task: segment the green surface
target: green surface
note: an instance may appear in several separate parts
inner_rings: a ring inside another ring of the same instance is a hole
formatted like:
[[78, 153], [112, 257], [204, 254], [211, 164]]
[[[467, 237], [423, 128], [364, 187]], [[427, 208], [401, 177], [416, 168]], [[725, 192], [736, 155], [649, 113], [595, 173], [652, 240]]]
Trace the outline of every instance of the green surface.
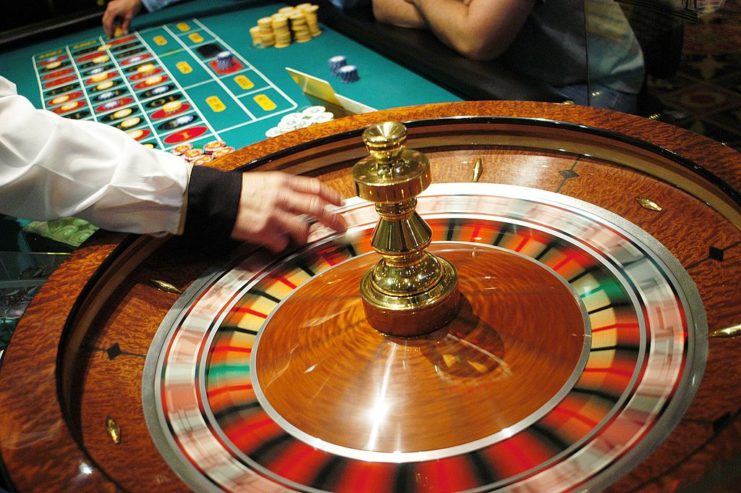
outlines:
[[[237, 8], [241, 3], [221, 0], [187, 2], [155, 13], [140, 15], [134, 23], [139, 39], [154, 56], [154, 62], [164, 67], [193, 106], [198, 118], [209, 128], [208, 132], [192, 142], [198, 146], [217, 137], [235, 147], [241, 147], [264, 139], [266, 131], [277, 124], [282, 116], [311, 104], [285, 71], [286, 66], [330, 82], [337, 93], [377, 109], [458, 100], [454, 95], [344, 36], [322, 25], [323, 34], [306, 43], [295, 43], [285, 49], [253, 47], [249, 31], [259, 18], [273, 14], [283, 3]], [[0, 55], [0, 74], [15, 82], [19, 92], [29, 98], [37, 107], [42, 108], [42, 81], [34, 69], [33, 56], [40, 60], [46, 54], [66, 51], [66, 47], [86, 45], [97, 46], [106, 41], [100, 28], [96, 27], [35, 44]], [[210, 65], [214, 56], [203, 56], [197, 49], [210, 43], [234, 51], [244, 68], [241, 73], [253, 86], [246, 89], [235, 82], [235, 74], [218, 75]], [[328, 59], [335, 55], [344, 55], [350, 64], [358, 66], [360, 80], [355, 83], [344, 83], [329, 71]], [[154, 137], [142, 139], [166, 150], [174, 145], [163, 140], [170, 130], [159, 130], [159, 121], [148, 123], [143, 117], [142, 128], [148, 128]], [[254, 98], [262, 93], [276, 105], [273, 109], [262, 108]], [[215, 110], [205, 99], [216, 96], [226, 107]], [[154, 110], [138, 104], [133, 115], [151, 114]], [[147, 103], [143, 90], [132, 90], [137, 103]], [[184, 61], [192, 70], [185, 74], [177, 66]], [[87, 67], [76, 62], [77, 70], [83, 73]], [[51, 93], [47, 92], [43, 98], [49, 102]], [[116, 64], [123, 59], [114, 54]], [[103, 114], [96, 113], [95, 118], [101, 119]]]
[[[208, 132], [191, 141], [197, 148], [218, 137], [237, 148], [265, 139], [265, 131], [278, 123], [283, 115], [311, 104], [284, 69], [289, 67], [330, 82], [339, 94], [377, 109], [428, 103], [455, 101], [459, 98], [346, 37], [322, 25], [323, 34], [307, 43], [295, 44], [283, 49], [254, 47], [248, 30], [261, 17], [270, 15], [286, 4], [227, 0], [198, 0], [175, 5], [161, 11], [136, 17], [132, 26], [155, 60], [179, 85], [175, 91], [185, 95], [200, 123], [209, 127]], [[106, 42], [100, 27], [77, 31], [0, 54], [0, 74], [14, 82], [19, 92], [39, 108], [52, 99], [52, 92], [43, 93], [42, 80], [35, 70], [34, 57], [39, 61], [53, 52], [67, 52], [68, 47], [87, 45], [94, 48]], [[95, 228], [79, 219], [68, 218], [50, 222], [34, 222], [26, 226], [23, 235], [32, 232], [65, 245], [78, 246]], [[163, 122], [151, 116], [158, 109], [145, 104], [157, 98], [144, 98], [145, 90], [136, 89], [131, 81], [121, 78], [115, 87], [134, 98], [129, 117], [138, 116], [143, 120], [139, 127], [151, 130], [155, 136], [141, 140], [166, 149], [163, 139], [171, 132], [156, 129]], [[248, 79], [237, 82], [233, 75], [218, 76], [209, 64], [213, 57], [198, 55], [197, 47], [214, 42], [234, 50], [239, 61], [250, 68], [240, 74]], [[327, 61], [334, 55], [345, 55], [349, 63], [358, 66], [360, 81], [347, 85], [331, 74]], [[0, 353], [8, 342], [17, 318], [4, 315], [0, 317]], [[122, 123], [111, 118], [113, 110], [89, 117], [114, 125]], [[266, 96], [276, 105], [272, 110], [263, 109], [255, 98], [259, 95]], [[205, 99], [216, 96], [225, 104], [225, 109], [216, 112]], [[0, 307], [22, 312], [26, 302], [11, 301]], [[187, 62], [192, 71], [184, 74], [178, 67], [178, 62]], [[84, 61], [74, 64], [77, 72], [89, 70]], [[188, 36], [197, 32], [204, 41], [195, 41]], [[177, 27], [183, 21], [191, 28], [184, 32]], [[23, 238], [18, 245], [19, 250], [29, 250]], [[154, 41], [158, 35], [167, 42], [161, 45]], [[102, 103], [89, 105], [93, 110]], [[116, 64], [123, 59], [115, 55]], [[115, 69], [123, 72], [120, 63]]]

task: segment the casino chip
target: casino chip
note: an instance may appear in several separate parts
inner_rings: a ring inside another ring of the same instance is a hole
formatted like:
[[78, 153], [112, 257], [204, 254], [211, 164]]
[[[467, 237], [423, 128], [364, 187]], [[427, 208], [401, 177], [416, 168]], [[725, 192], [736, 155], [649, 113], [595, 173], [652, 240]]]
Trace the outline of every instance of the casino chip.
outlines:
[[176, 146], [170, 151], [171, 153], [179, 156], [184, 154], [188, 151], [192, 149], [193, 149], [193, 145], [190, 143], [184, 143]]
[[99, 91], [103, 91], [109, 89], [114, 86], [114, 82], [112, 81], [105, 81], [95, 86], [95, 89]]
[[74, 109], [79, 105], [79, 101], [74, 101], [72, 102], [68, 102], [64, 104], [60, 107], [61, 111], [65, 112]]
[[136, 126], [137, 125], [141, 122], [141, 118], [137, 117], [132, 117], [125, 120], [116, 126], [117, 126], [122, 129], [129, 129]]
[[337, 75], [339, 69], [347, 64], [347, 60], [345, 56], [338, 55], [331, 57], [328, 61], [329, 67], [332, 73]]
[[174, 101], [170, 101], [162, 105], [162, 109], [165, 114], [172, 114], [178, 112], [182, 108], [183, 104], [180, 100], [176, 100]]
[[170, 85], [163, 85], [152, 89], [151, 91], [151, 95], [158, 95], [167, 92], [172, 89]]
[[124, 118], [128, 116], [133, 112], [132, 108], [126, 108], [117, 111], [113, 114], [112, 118], [115, 119], [120, 119]]
[[174, 122], [177, 127], [186, 125], [191, 122], [195, 119], [195, 115], [189, 114], [191, 115], [186, 115], [179, 117], [178, 118], [174, 120]]
[[146, 79], [145, 79], [144, 83], [146, 86], [150, 86], [158, 84], [163, 81], [163, 77], [159, 75], [153, 75], [155, 76], [151, 76]]
[[250, 34], [254, 45], [262, 48], [273, 46], [277, 48], [285, 48], [291, 45], [292, 40], [298, 43], [304, 43], [321, 34], [321, 29], [319, 28], [317, 15], [318, 5], [304, 3], [294, 7], [288, 6], [280, 8], [276, 13], [271, 16], [258, 19], [257, 26], [250, 27]]
[[91, 79], [92, 82], [101, 82], [107, 79], [108, 77], [108, 73], [104, 73], [100, 72], [102, 73], [97, 73], [92, 76]]
[[287, 16], [279, 11], [279, 13], [272, 16], [272, 30], [275, 38], [275, 42], [274, 46], [277, 48], [284, 48], [290, 46], [292, 38], [291, 30], [290, 30]]
[[212, 161], [213, 157], [210, 155], [203, 155], [195, 159], [191, 162], [195, 165], [203, 165], [208, 163]]
[[118, 107], [120, 103], [117, 101], [109, 101], [102, 105], [101, 110], [106, 111], [114, 109]]
[[127, 132], [128, 135], [135, 140], [139, 140], [145, 136], [146, 136], [147, 132], [143, 129], [138, 129], [134, 130], [131, 130]]
[[305, 116], [312, 117], [326, 112], [326, 108], [324, 106], [320, 106], [316, 105], [317, 106], [312, 106], [308, 107], [303, 110], [302, 110], [301, 114]]
[[260, 27], [258, 26], [252, 26], [249, 31], [252, 39], [253, 45], [257, 47], [261, 46], [260, 35]]
[[108, 91], [97, 96], [95, 99], [99, 101], [104, 101], [112, 98], [118, 95], [117, 94], [117, 93], [113, 91]]
[[203, 149], [206, 154], [212, 154], [218, 150], [227, 147], [227, 144], [223, 141], [219, 140], [215, 140], [207, 143], [204, 145]]
[[216, 56], [217, 67], [219, 71], [224, 71], [228, 70], [233, 67], [234, 63], [234, 54], [228, 51], [220, 51]]
[[291, 29], [293, 32], [294, 37], [297, 43], [304, 43], [310, 41], [312, 37], [308, 25], [306, 16], [302, 11], [297, 11], [290, 15]]
[[276, 137], [280, 135], [285, 132], [281, 131], [278, 127], [272, 127], [265, 132], [266, 137], [271, 138]]
[[155, 65], [150, 63], [147, 63], [137, 67], [136, 72], [143, 75], [148, 75], [153, 73], [156, 69]]
[[69, 99], [69, 95], [65, 94], [66, 95], [59, 96], [51, 100], [51, 104], [53, 105], [57, 105], [65, 102]]
[[307, 127], [314, 124], [323, 123], [331, 120], [335, 117], [331, 112], [327, 112], [325, 107], [321, 106], [310, 106], [299, 112], [290, 113], [283, 116], [278, 125], [269, 129], [265, 133], [266, 137], [271, 138], [298, 129]]
[[230, 146], [225, 146], [225, 147], [218, 149], [211, 154], [214, 160], [215, 159], [219, 158], [232, 152], [236, 149], [235, 148]]
[[204, 156], [204, 152], [200, 149], [196, 148], [191, 148], [193, 149], [188, 150], [182, 154], [185, 159], [190, 162], [192, 162]]
[[347, 65], [340, 68], [337, 72], [337, 74], [342, 81], [346, 83], [354, 83], [360, 79], [356, 65]]

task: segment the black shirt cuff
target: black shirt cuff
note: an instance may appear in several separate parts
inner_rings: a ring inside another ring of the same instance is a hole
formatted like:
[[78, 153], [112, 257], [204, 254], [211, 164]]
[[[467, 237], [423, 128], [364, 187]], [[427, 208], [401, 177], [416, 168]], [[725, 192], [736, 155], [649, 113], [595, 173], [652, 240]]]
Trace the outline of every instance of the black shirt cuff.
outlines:
[[237, 215], [242, 186], [242, 172], [224, 172], [213, 168], [202, 166], [194, 166], [191, 172], [188, 190], [186, 218], [183, 236], [189, 239], [220, 242], [228, 240], [233, 229]]

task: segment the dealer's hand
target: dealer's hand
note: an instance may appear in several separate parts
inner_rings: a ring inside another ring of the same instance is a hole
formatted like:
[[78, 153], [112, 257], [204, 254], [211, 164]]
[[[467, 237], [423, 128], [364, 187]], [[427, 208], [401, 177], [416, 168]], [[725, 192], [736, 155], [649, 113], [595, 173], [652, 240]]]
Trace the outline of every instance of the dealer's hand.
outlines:
[[340, 194], [317, 179], [276, 172], [249, 172], [243, 174], [239, 209], [231, 237], [235, 239], [263, 245], [274, 252], [280, 252], [288, 246], [290, 238], [300, 245], [307, 243], [311, 223], [315, 220], [338, 232], [345, 232], [347, 226], [342, 216], [334, 211], [334, 206], [339, 206], [343, 202]]

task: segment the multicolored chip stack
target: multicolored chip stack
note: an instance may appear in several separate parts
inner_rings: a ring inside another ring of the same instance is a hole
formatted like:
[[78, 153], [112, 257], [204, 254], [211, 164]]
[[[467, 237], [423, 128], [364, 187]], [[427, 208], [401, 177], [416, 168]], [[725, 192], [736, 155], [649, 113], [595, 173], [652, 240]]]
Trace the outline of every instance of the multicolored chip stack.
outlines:
[[304, 43], [321, 34], [317, 16], [318, 6], [310, 3], [305, 3], [292, 7], [288, 6], [279, 9], [276, 13], [269, 17], [259, 18], [257, 25], [250, 28], [250, 33], [254, 46], [284, 48], [290, 46], [292, 41], [299, 43]]
[[234, 147], [229, 146], [223, 141], [219, 140], [215, 140], [204, 145], [203, 149], [196, 148], [190, 143], [181, 144], [173, 148], [170, 152], [175, 155], [181, 156], [187, 161], [195, 165], [203, 165], [221, 157], [234, 151]]

